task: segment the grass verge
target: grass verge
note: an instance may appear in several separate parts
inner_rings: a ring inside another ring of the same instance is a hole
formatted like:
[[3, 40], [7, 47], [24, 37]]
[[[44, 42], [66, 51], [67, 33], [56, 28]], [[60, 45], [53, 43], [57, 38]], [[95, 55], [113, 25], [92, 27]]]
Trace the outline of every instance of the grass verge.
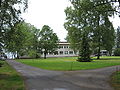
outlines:
[[111, 77], [111, 81], [110, 81], [112, 88], [113, 86], [115, 90], [120, 90], [120, 71], [116, 71], [118, 72], [113, 73]]
[[76, 61], [77, 57], [62, 57], [58, 58], [54, 58], [40, 59], [21, 59], [16, 61], [32, 66], [44, 69], [51, 70], [57, 70], [66, 71], [75, 70], [79, 70], [94, 69], [106, 67], [118, 65], [120, 65], [120, 57], [102, 57], [101, 60], [94, 60], [91, 62], [78, 62]]
[[4, 61], [0, 61], [0, 63], [3, 63], [2, 67], [0, 67], [0, 90], [25, 90], [24, 86], [24, 82], [22, 78], [23, 77], [20, 77], [19, 73], [18, 73]]

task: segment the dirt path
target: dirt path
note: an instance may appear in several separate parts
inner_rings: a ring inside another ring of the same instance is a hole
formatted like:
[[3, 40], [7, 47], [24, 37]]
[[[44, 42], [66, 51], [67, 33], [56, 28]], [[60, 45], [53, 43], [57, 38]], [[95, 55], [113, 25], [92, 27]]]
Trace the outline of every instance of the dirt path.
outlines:
[[17, 70], [17, 71], [21, 73], [24, 78], [25, 76], [25, 81], [27, 90], [91, 90], [113, 90], [112, 86], [111, 88], [108, 82], [109, 81], [109, 77], [112, 73], [116, 71], [116, 67], [120, 67], [120, 66], [114, 66], [100, 69], [88, 70], [72, 71], [53, 71], [45, 70], [41, 69], [26, 65], [20, 63], [13, 60], [7, 60], [8, 64], [9, 64]]

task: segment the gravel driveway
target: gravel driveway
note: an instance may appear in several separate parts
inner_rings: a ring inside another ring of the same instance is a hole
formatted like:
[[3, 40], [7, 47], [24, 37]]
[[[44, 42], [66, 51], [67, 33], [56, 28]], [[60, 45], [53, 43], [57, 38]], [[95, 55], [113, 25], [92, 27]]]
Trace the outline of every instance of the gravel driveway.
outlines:
[[109, 85], [108, 80], [109, 82], [109, 77], [112, 73], [116, 71], [116, 67], [120, 67], [120, 66], [114, 66], [100, 69], [88, 70], [71, 71], [53, 71], [45, 70], [38, 68], [34, 67], [19, 63], [14, 60], [6, 60], [8, 63], [9, 64], [19, 72], [20, 72], [23, 77], [25, 78], [25, 82], [27, 90], [91, 90], [115, 90]]

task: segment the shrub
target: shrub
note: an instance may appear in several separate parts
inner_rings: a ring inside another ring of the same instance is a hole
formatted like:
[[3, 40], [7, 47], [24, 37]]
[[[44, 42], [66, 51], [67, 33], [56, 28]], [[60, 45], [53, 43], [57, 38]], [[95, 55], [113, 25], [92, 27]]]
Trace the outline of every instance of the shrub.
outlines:
[[31, 50], [28, 52], [28, 56], [31, 58], [40, 58], [41, 56], [41, 54], [36, 52], [35, 50]]
[[89, 57], [78, 57], [77, 61], [80, 62], [91, 62], [93, 60]]
[[120, 48], [116, 48], [114, 52], [115, 57], [116, 56], [120, 56]]

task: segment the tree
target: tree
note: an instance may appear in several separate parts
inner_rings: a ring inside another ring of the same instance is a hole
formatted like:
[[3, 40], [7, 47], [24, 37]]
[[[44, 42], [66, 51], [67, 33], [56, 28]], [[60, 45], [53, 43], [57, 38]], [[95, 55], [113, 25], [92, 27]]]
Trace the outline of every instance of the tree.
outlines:
[[[97, 8], [97, 7], [111, 4], [112, 7], [114, 7], [114, 9], [111, 9], [111, 7], [108, 7], [108, 9], [106, 9], [102, 12], [112, 12], [110, 11], [114, 12], [114, 14], [120, 15], [119, 6], [120, 8], [120, 0], [92, 0], [90, 1], [95, 3], [93, 7], [93, 8]], [[118, 3], [119, 3], [119, 5], [115, 4]], [[75, 0], [71, 0], [69, 1], [73, 1]]]
[[88, 15], [90, 15], [90, 12], [87, 12], [87, 7], [91, 8], [88, 6], [91, 6], [89, 0], [84, 1], [80, 1], [76, 0], [78, 1], [71, 1], [71, 2], [73, 6], [72, 8], [72, 6], [67, 8], [65, 11], [67, 18], [66, 17], [67, 22], [64, 25], [66, 29], [67, 31], [68, 29], [68, 42], [69, 40], [75, 50], [76, 47], [76, 50], [79, 50], [79, 53], [81, 57], [79, 61], [90, 61], [90, 45], [89, 47], [90, 40], [88, 40], [88, 38], [91, 34], [91, 32], [90, 32], [92, 28], [91, 29], [90, 22], [91, 24], [90, 19], [92, 18]]
[[46, 59], [46, 57], [47, 53], [52, 52], [54, 52], [57, 47], [58, 42], [59, 40], [56, 34], [52, 32], [54, 31], [47, 25], [44, 25], [42, 28], [41, 32], [40, 30], [39, 44], [40, 47], [44, 54], [44, 59]]
[[117, 28], [116, 36], [116, 40], [114, 53], [115, 56], [120, 56], [120, 27]]
[[107, 17], [107, 19], [105, 19], [103, 18], [102, 22], [105, 22], [101, 24], [100, 22], [96, 29], [94, 29], [93, 34], [93, 43], [94, 43], [97, 45], [93, 47], [97, 49], [97, 59], [101, 58], [100, 57], [100, 51], [102, 48], [106, 49], [109, 53], [111, 56], [113, 45], [114, 47], [115, 37], [115, 31], [112, 24]]
[[120, 27], [117, 28], [116, 39], [116, 48], [120, 48]]
[[4, 45], [4, 41], [7, 40], [3, 37], [5, 37], [5, 32], [6, 32], [11, 29], [14, 25], [22, 20], [20, 17], [20, 15], [24, 9], [25, 10], [27, 7], [27, 0], [0, 0], [0, 48], [4, 48], [2, 46]]
[[[103, 33], [102, 37], [103, 35], [102, 41], [103, 45], [102, 45], [105, 49], [105, 51], [106, 49], [111, 57], [113, 49], [113, 48], [115, 45], [115, 30], [111, 22], [108, 23], [110, 24], [106, 24], [104, 29], [104, 26], [103, 29]], [[109, 39], [108, 40], [108, 38], [109, 38]]]
[[15, 27], [11, 28], [13, 29], [7, 30], [5, 34], [6, 34], [5, 37], [6, 40], [4, 41], [4, 45], [7, 51], [11, 52], [15, 54], [17, 53], [17, 57], [19, 57], [19, 55], [18, 55], [20, 51], [23, 47], [23, 45], [26, 35], [24, 32], [24, 28], [23, 28], [22, 24], [16, 24]]
[[120, 48], [116, 48], [114, 52], [115, 57], [116, 56], [120, 56]]
[[6, 36], [5, 38], [6, 40], [4, 44], [5, 44], [5, 47], [8, 52], [13, 52], [11, 53], [17, 54], [17, 58], [19, 58], [19, 56], [26, 55], [31, 56], [31, 52], [34, 52], [35, 55], [33, 55], [35, 59], [36, 56], [37, 58], [37, 53], [36, 55], [37, 51], [38, 43], [38, 38], [37, 34], [39, 33], [39, 30], [35, 28], [35, 27], [30, 24], [23, 22], [19, 23], [15, 24], [15, 25], [12, 29], [7, 31], [5, 36]]
[[[94, 40], [93, 38], [94, 43], [97, 43], [97, 46], [96, 46], [98, 50], [97, 55], [98, 55], [97, 58], [98, 60], [100, 57], [100, 51], [102, 47], [103, 49], [103, 47], [108, 50], [110, 54], [111, 54], [113, 46], [114, 46], [114, 29], [112, 24], [109, 19], [109, 17], [113, 16], [116, 11], [114, 10], [117, 8], [112, 7], [112, 6], [111, 2], [107, 1], [108, 0], [104, 1], [99, 1], [95, 0], [94, 4], [95, 2], [94, 6], [97, 6], [93, 9], [95, 10], [94, 15], [95, 18], [94, 21], [95, 22], [94, 25], [95, 28], [93, 32], [94, 32], [93, 36]], [[109, 44], [109, 47], [106, 46]], [[109, 36], [109, 40], [108, 38]], [[104, 4], [105, 3], [107, 4]]]
[[90, 41], [89, 37], [88, 33], [89, 34], [87, 29], [85, 30], [84, 31], [82, 37], [81, 45], [81, 49], [80, 58], [79, 56], [78, 61], [83, 62], [90, 62], [91, 60], [90, 56], [91, 54], [90, 46], [89, 41], [90, 43], [89, 39]]
[[[28, 50], [29, 54], [27, 55], [30, 55], [30, 53], [32, 57], [35, 58], [39, 58], [40, 57], [39, 52], [40, 54], [40, 50], [39, 46], [40, 48], [39, 43], [40, 31], [41, 30], [36, 28], [32, 25], [30, 25], [30, 29], [31, 27], [30, 31], [32, 35], [32, 37], [30, 41], [31, 43], [31, 47], [28, 48]], [[29, 45], [30, 44], [26, 45], [29, 46]], [[32, 53], [31, 54], [31, 52], [32, 52]]]
[[[80, 43], [85, 42], [83, 38], [82, 40], [83, 35], [82, 33], [88, 28], [90, 28], [86, 30], [89, 30], [88, 34], [90, 39], [91, 39], [88, 43], [95, 43], [94, 45], [97, 45], [93, 48], [97, 48], [98, 50], [98, 58], [97, 56], [98, 60], [100, 56], [100, 51], [102, 45], [103, 48], [107, 42], [106, 43], [104, 42], [104, 46], [103, 43], [104, 40], [107, 39], [108, 39], [108, 41], [113, 40], [111, 41], [114, 42], [114, 38], [110, 39], [109, 39], [105, 36], [107, 36], [107, 34], [109, 34], [112, 38], [114, 34], [110, 35], [112, 33], [110, 32], [114, 32], [113, 26], [112, 25], [110, 21], [109, 22], [109, 17], [113, 15], [114, 15], [114, 9], [111, 5], [111, 3], [103, 4], [103, 2], [98, 0], [70, 0], [72, 5], [72, 6], [66, 8], [65, 12], [66, 14], [66, 18], [65, 27], [68, 32], [68, 38], [73, 47], [78, 49], [80, 50], [82, 54], [82, 50], [80, 48], [82, 47]], [[107, 33], [103, 30], [105, 30], [110, 33]], [[112, 48], [113, 44], [113, 43], [112, 42], [111, 46]], [[109, 13], [109, 9], [111, 10]], [[91, 48], [91, 46], [88, 47]], [[88, 57], [87, 54], [86, 57]], [[100, 4], [102, 5], [97, 5]], [[109, 49], [111, 49], [110, 47]], [[73, 37], [74, 36], [76, 37]], [[77, 47], [74, 47], [75, 46]]]

